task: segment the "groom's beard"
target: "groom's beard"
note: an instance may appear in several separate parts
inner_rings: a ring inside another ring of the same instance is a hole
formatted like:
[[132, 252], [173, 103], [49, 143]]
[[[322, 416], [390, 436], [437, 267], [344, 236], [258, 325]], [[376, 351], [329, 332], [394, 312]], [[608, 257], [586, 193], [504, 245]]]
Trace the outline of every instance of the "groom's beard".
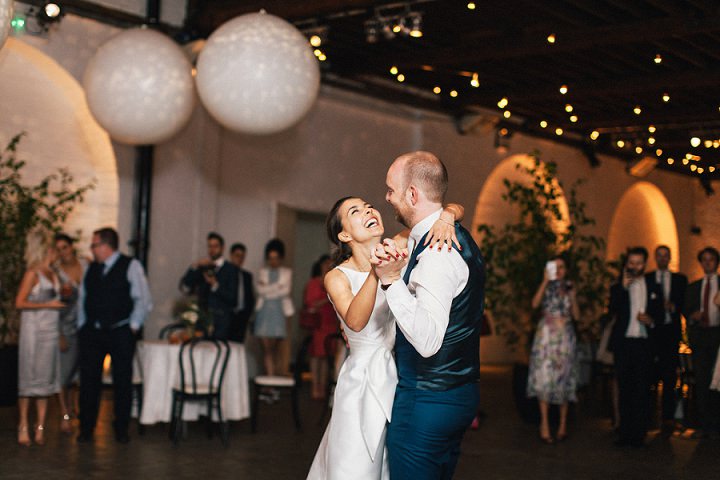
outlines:
[[404, 226], [408, 228], [410, 228], [409, 222], [408, 221], [401, 213], [396, 210], [395, 213], [396, 220]]

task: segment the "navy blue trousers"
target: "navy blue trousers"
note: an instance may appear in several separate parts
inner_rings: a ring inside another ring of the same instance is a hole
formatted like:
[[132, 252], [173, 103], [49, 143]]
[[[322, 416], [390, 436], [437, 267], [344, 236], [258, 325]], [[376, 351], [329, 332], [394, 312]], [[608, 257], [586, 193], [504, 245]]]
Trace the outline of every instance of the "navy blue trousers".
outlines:
[[446, 391], [429, 391], [398, 387], [393, 405], [392, 420], [388, 427], [386, 442], [387, 446], [391, 480], [447, 480], [452, 478], [458, 460], [462, 438], [477, 412], [479, 401], [478, 384], [472, 383]]

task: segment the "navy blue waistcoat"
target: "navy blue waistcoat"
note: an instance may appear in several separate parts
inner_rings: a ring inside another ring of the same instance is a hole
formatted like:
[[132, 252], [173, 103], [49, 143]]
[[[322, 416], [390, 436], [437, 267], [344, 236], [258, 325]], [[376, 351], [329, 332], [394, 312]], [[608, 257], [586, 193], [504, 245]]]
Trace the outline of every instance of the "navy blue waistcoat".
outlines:
[[[459, 253], [468, 266], [469, 276], [467, 284], [463, 290], [452, 302], [448, 325], [440, 351], [428, 358], [422, 357], [409, 342], [398, 327], [395, 346], [396, 358], [400, 388], [414, 388], [422, 390], [444, 391], [479, 380], [479, 337], [484, 307], [485, 266], [480, 250], [468, 231], [456, 222], [456, 234], [462, 248]], [[419, 242], [410, 258], [404, 279], [407, 284], [412, 271], [418, 262], [417, 256], [424, 250], [424, 236]]]
[[88, 324], [93, 325], [97, 323], [104, 329], [109, 329], [119, 322], [128, 319], [134, 307], [134, 302], [130, 295], [131, 287], [127, 275], [131, 258], [121, 254], [110, 270], [103, 276], [104, 263], [92, 262], [86, 274], [84, 283], [85, 297], [84, 307]]

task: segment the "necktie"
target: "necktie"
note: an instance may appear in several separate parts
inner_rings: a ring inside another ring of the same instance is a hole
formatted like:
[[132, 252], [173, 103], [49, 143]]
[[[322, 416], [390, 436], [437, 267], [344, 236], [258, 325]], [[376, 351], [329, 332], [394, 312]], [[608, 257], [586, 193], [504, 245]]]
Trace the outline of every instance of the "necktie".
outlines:
[[710, 278], [706, 276], [704, 291], [703, 289], [702, 306], [702, 312], [701, 327], [709, 327], [709, 307], [710, 285]]

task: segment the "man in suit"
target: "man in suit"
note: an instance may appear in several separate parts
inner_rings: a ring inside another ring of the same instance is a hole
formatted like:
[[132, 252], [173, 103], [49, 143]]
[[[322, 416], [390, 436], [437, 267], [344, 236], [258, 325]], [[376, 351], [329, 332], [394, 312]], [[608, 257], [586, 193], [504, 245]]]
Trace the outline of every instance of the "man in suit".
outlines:
[[686, 292], [684, 313], [688, 326], [688, 335], [691, 348], [695, 375], [695, 395], [701, 428], [694, 433], [694, 438], [720, 437], [720, 392], [709, 390], [716, 358], [720, 344], [720, 314], [718, 306], [713, 301], [717, 294], [720, 281], [717, 271], [720, 258], [718, 250], [712, 247], [707, 247], [700, 251], [697, 258], [704, 272], [703, 277], [689, 285]]
[[618, 439], [615, 443], [619, 446], [643, 446], [649, 420], [650, 386], [652, 367], [652, 351], [649, 339], [651, 331], [654, 327], [653, 318], [663, 318], [664, 310], [663, 294], [660, 286], [644, 275], [648, 254], [644, 247], [635, 247], [628, 250], [621, 281], [613, 285], [610, 290], [609, 314], [616, 318], [610, 340], [609, 349], [613, 351], [614, 355], [619, 394], [620, 425]]
[[658, 286], [664, 303], [664, 308], [661, 316], [653, 319], [654, 328], [650, 329], [650, 339], [657, 378], [653, 378], [653, 383], [658, 377], [663, 383], [662, 405], [663, 435], [670, 435], [674, 429], [675, 391], [679, 361], [678, 349], [681, 338], [681, 311], [684, 305], [684, 298], [687, 285], [687, 277], [679, 273], [670, 272], [668, 268], [671, 257], [671, 252], [668, 246], [660, 245], [655, 250], [656, 270], [647, 274], [647, 279]]
[[235, 314], [231, 326], [229, 339], [240, 343], [244, 342], [245, 337], [249, 320], [255, 308], [255, 295], [253, 287], [253, 275], [242, 267], [246, 257], [246, 246], [241, 243], [236, 243], [231, 246], [230, 253], [230, 260], [238, 270], [238, 302], [235, 310]]
[[180, 288], [184, 293], [197, 295], [199, 306], [208, 310], [212, 317], [213, 325], [213, 338], [228, 340], [234, 316], [234, 311], [237, 305], [238, 287], [238, 273], [237, 268], [223, 258], [224, 240], [218, 233], [210, 232], [207, 236], [207, 250], [208, 256], [200, 259], [191, 265], [181, 280]]
[[434, 222], [441, 218], [443, 201], [448, 182], [447, 171], [441, 161], [431, 153], [419, 151], [399, 156], [388, 170], [386, 200], [392, 205], [399, 220], [411, 230], [408, 243], [411, 253], [406, 269], [401, 268], [402, 262], [379, 262], [379, 258], [387, 258], [384, 254], [399, 258], [392, 239], [377, 247], [374, 266], [397, 326], [395, 347], [398, 381], [393, 409], [386, 439], [391, 479], [397, 480], [452, 479], [459, 454], [462, 437], [476, 414], [479, 401], [478, 383], [479, 373], [479, 339], [484, 308], [485, 265], [481, 253], [469, 233], [458, 223], [453, 223], [461, 248], [427, 248], [423, 241]]
[[102, 384], [102, 374], [104, 358], [109, 353], [112, 361], [112, 376], [114, 392], [114, 419], [113, 426], [116, 440], [120, 443], [129, 442], [128, 429], [131, 414], [133, 359], [137, 335], [152, 307], [152, 301], [142, 264], [118, 252], [118, 234], [113, 228], [102, 228], [93, 233], [91, 248], [94, 260], [87, 269], [79, 292], [78, 327], [80, 381], [80, 432], [78, 442], [92, 442], [98, 414]]

